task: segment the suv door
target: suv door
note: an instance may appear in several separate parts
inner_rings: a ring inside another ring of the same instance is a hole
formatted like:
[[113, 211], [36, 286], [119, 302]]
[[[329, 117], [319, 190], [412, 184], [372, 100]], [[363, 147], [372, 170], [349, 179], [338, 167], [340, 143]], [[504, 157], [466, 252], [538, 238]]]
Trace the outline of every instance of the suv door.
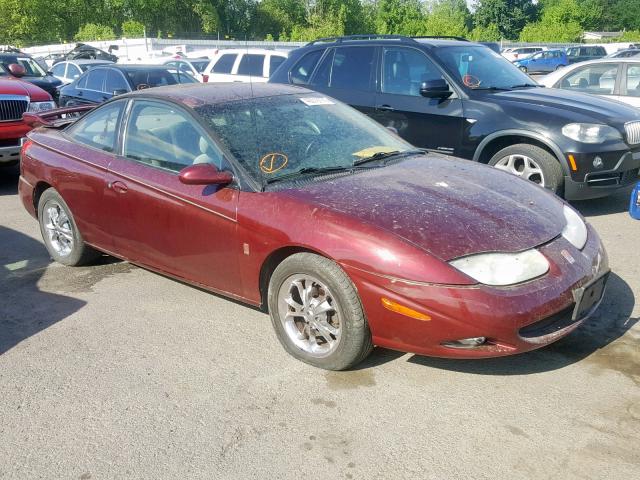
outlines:
[[375, 84], [378, 47], [364, 45], [362, 46], [355, 46], [337, 47], [328, 49], [311, 79], [310, 88], [327, 94], [350, 105], [368, 115], [373, 115], [375, 104]]
[[[438, 66], [419, 49], [401, 46], [381, 47], [381, 56], [378, 93], [375, 98], [375, 110], [371, 116], [384, 126], [394, 128], [399, 135], [418, 147], [437, 150], [449, 154], [454, 154], [460, 146], [463, 124], [463, 106], [461, 100]], [[420, 93], [421, 82], [441, 79], [447, 81], [453, 94], [447, 99], [431, 99], [423, 97]]]
[[640, 62], [638, 63], [623, 63], [623, 69], [622, 80], [620, 92], [620, 96], [615, 98], [637, 107], [640, 107]]
[[254, 82], [266, 82], [267, 78], [265, 75], [265, 62], [266, 54], [243, 53], [237, 65], [236, 73], [234, 81], [244, 82], [247, 83], [251, 81]]

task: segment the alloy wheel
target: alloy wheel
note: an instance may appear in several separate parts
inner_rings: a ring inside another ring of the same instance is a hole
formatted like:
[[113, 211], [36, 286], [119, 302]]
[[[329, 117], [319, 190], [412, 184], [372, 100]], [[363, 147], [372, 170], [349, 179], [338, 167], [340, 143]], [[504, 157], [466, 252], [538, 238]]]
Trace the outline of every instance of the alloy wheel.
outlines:
[[64, 208], [58, 203], [54, 201], [49, 201], [44, 209], [45, 219], [44, 225], [50, 245], [56, 253], [62, 257], [66, 257], [73, 251], [74, 243], [73, 227], [70, 219]]
[[543, 171], [536, 161], [525, 155], [517, 154], [513, 154], [504, 157], [494, 164], [494, 167], [533, 182], [545, 188], [545, 180]]

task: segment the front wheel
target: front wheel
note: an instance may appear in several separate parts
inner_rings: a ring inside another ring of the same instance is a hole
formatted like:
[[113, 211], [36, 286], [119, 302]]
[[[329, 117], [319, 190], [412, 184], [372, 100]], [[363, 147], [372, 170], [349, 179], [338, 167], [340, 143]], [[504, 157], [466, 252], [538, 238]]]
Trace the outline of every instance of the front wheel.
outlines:
[[345, 370], [362, 361], [371, 351], [373, 347], [370, 330], [356, 289], [343, 270], [334, 262], [324, 257], [309, 253], [299, 253], [286, 258], [275, 270], [269, 283], [268, 302], [270, 317], [277, 336], [286, 351], [296, 358], [317, 367], [329, 370]]
[[489, 160], [488, 164], [494, 167], [535, 183], [550, 190], [556, 194], [561, 195], [563, 184], [563, 176], [562, 167], [554, 156], [547, 151], [537, 146], [528, 144], [517, 144], [505, 148], [499, 151]]
[[48, 252], [55, 261], [68, 266], [77, 266], [85, 264], [97, 258], [101, 254], [85, 243], [77, 227], [70, 209], [56, 190], [51, 188], [44, 191], [40, 198], [38, 206], [38, 217], [42, 236]]

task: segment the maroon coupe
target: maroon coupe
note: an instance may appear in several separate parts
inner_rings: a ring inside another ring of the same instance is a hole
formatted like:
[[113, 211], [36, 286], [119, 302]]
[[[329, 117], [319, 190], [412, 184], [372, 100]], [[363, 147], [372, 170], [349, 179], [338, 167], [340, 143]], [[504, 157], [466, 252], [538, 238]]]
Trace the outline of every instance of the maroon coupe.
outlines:
[[595, 231], [566, 203], [534, 184], [486, 166], [419, 151], [354, 109], [323, 95], [292, 86], [235, 84], [162, 87], [120, 96], [77, 119], [54, 119], [55, 113], [29, 117], [29, 122], [43, 126], [31, 132], [22, 152], [20, 195], [26, 209], [38, 220], [50, 256], [68, 266], [89, 262], [99, 251], [268, 310], [278, 337], [288, 353], [317, 367], [339, 370], [354, 366], [368, 355], [373, 345], [433, 356], [474, 358], [507, 355], [535, 349], [566, 335], [590, 316], [602, 298], [609, 270], [607, 256]]

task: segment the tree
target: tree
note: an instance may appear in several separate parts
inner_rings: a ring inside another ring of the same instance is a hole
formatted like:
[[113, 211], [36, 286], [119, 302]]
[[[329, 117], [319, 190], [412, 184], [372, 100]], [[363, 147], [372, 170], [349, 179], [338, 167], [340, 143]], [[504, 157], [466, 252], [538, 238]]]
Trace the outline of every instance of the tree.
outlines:
[[428, 35], [458, 36], [465, 37], [468, 35], [471, 22], [471, 16], [466, 4], [465, 0], [433, 0], [430, 6], [428, 15], [426, 19], [423, 34]]
[[487, 27], [477, 26], [470, 32], [469, 38], [474, 41], [498, 41], [501, 39], [501, 35], [497, 25], [495, 24], [489, 24]]
[[87, 23], [82, 26], [78, 31], [74, 37], [75, 40], [82, 41], [105, 40], [112, 40], [116, 38], [116, 36], [112, 28], [106, 25], [99, 24]]
[[541, 21], [529, 24], [524, 27], [520, 35], [519, 40], [523, 42], [531, 42], [535, 43], [544, 42], [576, 42], [580, 40], [582, 35], [583, 29], [577, 22], [573, 21], [566, 23], [556, 23]]
[[296, 25], [306, 25], [306, 2], [303, 0], [263, 0], [257, 5], [255, 24], [255, 32], [257, 36], [265, 36], [270, 34], [274, 38], [279, 38], [282, 33], [285, 38], [289, 36]]
[[501, 36], [508, 39], [516, 39], [526, 24], [536, 20], [537, 16], [537, 9], [532, 0], [477, 0], [475, 4], [476, 12], [475, 10], [474, 21], [476, 26], [487, 28], [491, 23], [497, 26]]
[[145, 28], [143, 24], [137, 21], [133, 20], [128, 20], [123, 22], [121, 28], [123, 36], [129, 38], [138, 38], [143, 37], [145, 32]]
[[377, 6], [375, 18], [375, 24], [376, 32], [380, 34], [394, 34], [415, 35], [423, 30], [424, 17], [419, 0], [379, 0]]

